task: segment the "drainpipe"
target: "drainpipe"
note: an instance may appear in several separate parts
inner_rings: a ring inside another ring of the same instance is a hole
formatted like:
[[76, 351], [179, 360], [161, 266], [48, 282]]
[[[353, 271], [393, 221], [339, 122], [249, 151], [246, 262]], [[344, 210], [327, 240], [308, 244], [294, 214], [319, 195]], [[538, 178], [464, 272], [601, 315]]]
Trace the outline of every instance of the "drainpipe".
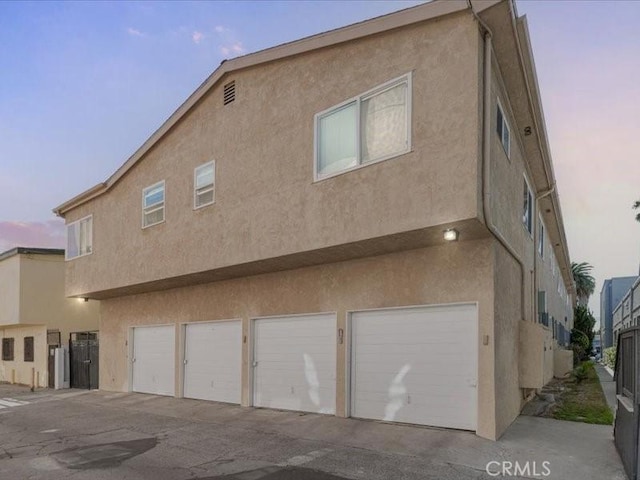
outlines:
[[[534, 236], [533, 241], [533, 257], [534, 261], [533, 274], [533, 285], [534, 303], [532, 310], [535, 318], [538, 309], [537, 302], [538, 280], [537, 271], [537, 250], [539, 239], [539, 227], [537, 219], [532, 219]], [[537, 212], [539, 218], [541, 218], [539, 204], [540, 200], [552, 194], [555, 190], [555, 182], [550, 188], [541, 192], [536, 194], [534, 203], [535, 207], [535, 212]], [[559, 272], [560, 276], [563, 275]]]
[[483, 87], [484, 91], [483, 100], [483, 138], [482, 161], [482, 179], [483, 215], [485, 225], [496, 239], [518, 264], [520, 269], [521, 283], [520, 293], [521, 315], [521, 319], [525, 321], [525, 284], [526, 270], [522, 260], [519, 256], [494, 225], [491, 212], [490, 169], [491, 116], [491, 81], [492, 37], [491, 32], [471, 8], [471, 10], [475, 17], [483, 27], [485, 31], [484, 38], [484, 74]]

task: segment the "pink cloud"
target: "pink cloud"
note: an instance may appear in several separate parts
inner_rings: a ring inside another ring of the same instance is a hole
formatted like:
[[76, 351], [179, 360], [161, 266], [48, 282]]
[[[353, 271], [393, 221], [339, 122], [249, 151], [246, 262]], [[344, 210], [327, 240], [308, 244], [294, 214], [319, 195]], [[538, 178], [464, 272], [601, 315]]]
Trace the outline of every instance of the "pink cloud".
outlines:
[[18, 246], [27, 247], [56, 248], [64, 248], [65, 244], [65, 226], [63, 220], [49, 220], [44, 222], [29, 222], [7, 221], [0, 221], [0, 252], [5, 251]]

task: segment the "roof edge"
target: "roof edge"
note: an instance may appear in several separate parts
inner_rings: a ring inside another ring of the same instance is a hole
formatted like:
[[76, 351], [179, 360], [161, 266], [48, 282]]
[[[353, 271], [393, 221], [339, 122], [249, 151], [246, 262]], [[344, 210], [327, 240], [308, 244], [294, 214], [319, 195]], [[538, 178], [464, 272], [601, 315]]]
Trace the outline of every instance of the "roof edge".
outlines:
[[472, 8], [477, 14], [505, 0], [473, 0], [473, 5], [466, 0], [434, 0], [427, 3], [387, 14], [276, 46], [229, 60], [223, 60], [220, 65], [121, 166], [107, 180], [72, 198], [52, 210], [55, 214], [62, 217], [69, 211], [106, 192], [111, 188], [188, 113], [207, 92], [226, 74], [243, 69], [320, 49], [377, 34]]
[[43, 248], [33, 247], [15, 247], [8, 250], [0, 253], [0, 261], [4, 260], [11, 257], [22, 254], [47, 255], [65, 255], [65, 249]]

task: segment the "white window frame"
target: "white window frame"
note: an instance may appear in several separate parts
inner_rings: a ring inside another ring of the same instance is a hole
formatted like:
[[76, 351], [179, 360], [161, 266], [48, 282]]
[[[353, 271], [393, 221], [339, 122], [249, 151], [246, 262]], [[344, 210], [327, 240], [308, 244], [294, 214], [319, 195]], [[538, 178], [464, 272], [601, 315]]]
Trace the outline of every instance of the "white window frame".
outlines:
[[525, 223], [524, 218], [523, 212], [521, 211], [522, 224], [525, 230], [533, 240], [534, 222], [535, 213], [533, 192], [531, 186], [527, 178], [526, 174], [523, 175], [524, 183], [528, 189], [529, 197], [530, 219], [530, 227]]
[[[160, 180], [162, 181], [157, 182], [142, 189], [142, 194], [141, 203], [142, 211], [141, 222], [142, 230], [165, 222], [166, 216], [166, 185], [165, 180]], [[154, 208], [156, 205], [160, 205], [160, 202], [157, 203], [150, 206], [145, 207], [145, 192], [146, 192], [159, 186], [162, 185], [163, 189], [163, 197], [162, 206], [160, 207]], [[160, 209], [162, 208], [163, 212], [163, 216], [161, 220], [157, 222], [145, 225], [145, 215], [153, 212]]]
[[[93, 223], [92, 214], [91, 214], [84, 217], [65, 225], [66, 240], [65, 251], [65, 260], [67, 261], [90, 255], [93, 253]], [[89, 251], [85, 253], [79, 253], [78, 255], [71, 257], [68, 254], [68, 237], [69, 227], [78, 224], [78, 251], [81, 252], [80, 240], [79, 238], [80, 234], [80, 230], [79, 230], [81, 222], [91, 219], [91, 226], [89, 235], [90, 239], [89, 246]]]
[[[508, 158], [510, 159], [510, 149], [512, 141], [511, 129], [509, 123], [508, 119], [506, 118], [505, 111], [499, 98], [497, 98], [497, 109], [500, 111], [502, 119], [502, 136], [499, 140]], [[508, 133], [509, 142], [507, 146], [505, 146], [505, 128]], [[496, 134], [498, 134], [497, 125], [496, 126]], [[497, 111], [496, 113], [496, 121], [497, 119]]]
[[[193, 210], [197, 210], [204, 207], [211, 205], [215, 203], [215, 196], [216, 174], [216, 168], [215, 159], [198, 166], [194, 168], [193, 183]], [[209, 191], [213, 191], [213, 197], [212, 201], [198, 205], [197, 204], [198, 193], [197, 190], [197, 172], [201, 169], [210, 165], [214, 166], [213, 167], [213, 182], [210, 189], [207, 189], [200, 193], [206, 193]]]
[[544, 259], [545, 249], [545, 241], [546, 229], [543, 221], [541, 216], [539, 216], [539, 226], [538, 237], [537, 244], [538, 242], [537, 249], [538, 253], [542, 259]]
[[[402, 75], [331, 107], [314, 115], [314, 180], [315, 182], [340, 175], [388, 160], [403, 155], [412, 151], [412, 72], [411, 71]], [[407, 83], [407, 106], [406, 110], [407, 140], [407, 145], [405, 150], [365, 163], [361, 163], [361, 139], [362, 135], [361, 128], [361, 105], [362, 101], [402, 84]], [[320, 174], [318, 170], [319, 152], [320, 124], [320, 119], [334, 112], [339, 110], [352, 103], [356, 103], [356, 130], [357, 134], [356, 151], [356, 165], [339, 171], [326, 174]]]

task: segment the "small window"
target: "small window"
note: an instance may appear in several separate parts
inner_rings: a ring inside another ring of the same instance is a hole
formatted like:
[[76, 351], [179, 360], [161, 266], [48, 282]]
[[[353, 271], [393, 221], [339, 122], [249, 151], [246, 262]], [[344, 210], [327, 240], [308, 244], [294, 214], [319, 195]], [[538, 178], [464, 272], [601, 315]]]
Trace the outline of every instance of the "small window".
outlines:
[[544, 225], [541, 218], [539, 220], [539, 225], [538, 246], [538, 252], [543, 259], [544, 257], [544, 242], [545, 232]]
[[215, 193], [214, 195], [215, 173], [215, 162], [211, 161], [198, 167], [194, 170], [194, 210], [214, 203]]
[[529, 234], [532, 234], [533, 203], [533, 198], [531, 190], [525, 177], [523, 184], [524, 184], [523, 195], [523, 213], [522, 220], [525, 227]]
[[2, 361], [14, 361], [14, 338], [3, 338], [2, 343]]
[[144, 228], [164, 222], [165, 218], [165, 182], [162, 181], [143, 189], [142, 198], [143, 215], [142, 222], [142, 227]]
[[508, 158], [510, 156], [510, 129], [508, 123], [499, 102], [497, 105], [497, 133], [503, 147]]
[[65, 251], [65, 258], [68, 260], [87, 255], [92, 254], [92, 217], [91, 215], [71, 223], [66, 226], [67, 238], [67, 247]]
[[24, 361], [27, 362], [33, 362], [34, 360], [34, 338], [35, 337], [32, 336], [28, 337], [24, 337]]
[[316, 160], [315, 169], [316, 179], [320, 179], [410, 152], [410, 125], [411, 79], [408, 74], [378, 87], [373, 90], [316, 115]]

